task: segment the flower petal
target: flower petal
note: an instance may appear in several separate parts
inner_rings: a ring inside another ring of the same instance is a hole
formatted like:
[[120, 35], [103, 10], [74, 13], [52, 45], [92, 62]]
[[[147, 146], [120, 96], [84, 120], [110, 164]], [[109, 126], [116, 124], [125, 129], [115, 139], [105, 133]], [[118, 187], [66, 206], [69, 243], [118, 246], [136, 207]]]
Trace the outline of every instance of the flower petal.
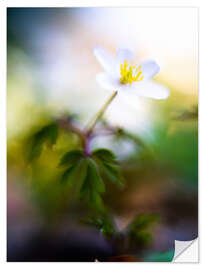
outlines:
[[94, 48], [94, 54], [101, 65], [105, 71], [113, 76], [115, 75], [115, 60], [113, 56], [108, 52], [102, 48], [98, 46]]
[[119, 90], [120, 88], [120, 83], [118, 79], [116, 79], [108, 74], [108, 73], [103, 72], [98, 74], [97, 73], [96, 79], [99, 84], [106, 89], [113, 90]]
[[150, 60], [146, 61], [142, 63], [141, 64], [142, 76], [143, 74], [144, 80], [148, 80], [152, 78], [159, 72], [160, 68], [158, 64], [153, 60]]
[[116, 59], [116, 71], [117, 75], [120, 75], [120, 68], [121, 64], [125, 63], [123, 62], [125, 61], [132, 62], [134, 58], [133, 52], [132, 51], [128, 49], [125, 49], [121, 48], [123, 49], [119, 49], [117, 50]]
[[159, 100], [163, 99], [167, 99], [170, 94], [169, 89], [164, 86], [163, 85], [152, 81], [147, 81], [149, 82], [135, 83], [133, 87], [129, 87], [125, 89], [125, 93], [129, 95], [129, 96], [134, 95], [146, 97]]
[[128, 49], [125, 49], [121, 48], [123, 49], [118, 49], [116, 56], [116, 60], [118, 64], [119, 63], [122, 64], [125, 60], [130, 61], [132, 61], [134, 58], [133, 52], [132, 51]]

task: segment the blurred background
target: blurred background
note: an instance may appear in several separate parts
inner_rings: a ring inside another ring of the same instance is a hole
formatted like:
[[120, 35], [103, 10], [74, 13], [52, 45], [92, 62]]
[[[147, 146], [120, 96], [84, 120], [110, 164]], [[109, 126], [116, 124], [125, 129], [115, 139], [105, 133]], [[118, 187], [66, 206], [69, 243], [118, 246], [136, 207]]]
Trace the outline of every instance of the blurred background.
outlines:
[[[198, 229], [198, 10], [194, 8], [7, 8], [7, 124], [8, 216], [7, 221], [8, 261], [92, 261], [96, 259], [104, 261], [112, 260], [117, 256], [130, 254], [132, 260], [151, 261], [168, 261], [172, 259], [175, 239], [187, 241], [197, 238]], [[94, 138], [91, 148], [105, 147], [112, 150], [118, 158], [125, 180], [125, 187], [122, 191], [112, 184], [107, 184], [107, 190], [103, 199], [117, 228], [123, 250], [115, 249], [115, 238], [112, 242], [103, 237], [96, 227], [78, 223], [78, 219], [86, 213], [70, 205], [69, 194], [59, 183], [59, 174], [58, 164], [63, 152], [77, 148], [78, 138], [71, 132], [61, 132], [56, 143], [52, 148], [44, 147], [39, 159], [30, 162], [26, 161], [27, 139], [50, 119], [65, 113], [75, 119], [81, 128], [85, 126], [109, 97], [109, 93], [97, 84], [95, 77], [102, 69], [93, 54], [93, 49], [97, 44], [115, 54], [118, 47], [127, 47], [135, 51], [137, 60], [155, 59], [161, 67], [160, 73], [153, 79], [170, 89], [170, 96], [167, 100], [159, 101], [136, 97], [132, 108], [115, 99], [104, 115], [104, 120], [107, 125], [118, 128], [120, 132], [114, 136], [101, 136]], [[143, 228], [135, 240], [124, 236], [123, 232], [139, 214], [159, 216], [157, 220]], [[148, 234], [142, 234], [145, 228]]]

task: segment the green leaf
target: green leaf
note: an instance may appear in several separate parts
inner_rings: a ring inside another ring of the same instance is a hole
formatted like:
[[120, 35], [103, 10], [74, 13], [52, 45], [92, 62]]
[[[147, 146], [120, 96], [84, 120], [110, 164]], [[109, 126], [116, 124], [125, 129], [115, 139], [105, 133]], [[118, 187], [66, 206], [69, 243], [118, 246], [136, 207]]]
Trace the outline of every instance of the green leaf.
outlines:
[[80, 192], [84, 182], [86, 178], [88, 166], [87, 159], [83, 158], [78, 164], [77, 166], [76, 164], [77, 171], [75, 177], [75, 187], [74, 191], [76, 195], [80, 197]]
[[104, 210], [104, 207], [103, 202], [101, 198], [100, 194], [95, 191], [91, 190], [89, 190], [89, 201], [94, 207], [95, 208], [100, 210]]
[[42, 133], [36, 133], [30, 138], [29, 139], [27, 145], [28, 152], [27, 153], [27, 157], [29, 161], [33, 161], [35, 159], [40, 156], [45, 138]]
[[78, 163], [69, 168], [63, 173], [62, 177], [62, 181], [67, 183], [70, 186], [68, 187], [73, 187], [74, 191], [74, 193], [76, 193], [80, 192], [81, 187], [86, 177], [87, 171], [87, 163], [86, 159], [81, 159]]
[[32, 135], [28, 140], [27, 144], [28, 154], [27, 153], [28, 160], [32, 161], [33, 160], [40, 156], [43, 146], [44, 143], [47, 142], [52, 145], [55, 144], [58, 136], [58, 127], [56, 123], [50, 123], [39, 130], [33, 134]]
[[98, 149], [92, 152], [92, 156], [94, 156], [98, 158], [104, 162], [112, 162], [112, 163], [116, 162], [116, 157], [110, 150], [106, 149], [105, 149], [101, 148], [103, 149]]
[[42, 150], [43, 142], [42, 140], [38, 140], [34, 138], [31, 140], [30, 140], [28, 148], [27, 157], [29, 161], [31, 161], [38, 157], [39, 157], [39, 154], [40, 156]]
[[51, 123], [45, 126], [40, 130], [37, 132], [36, 132], [34, 136], [36, 137], [36, 139], [45, 141], [46, 140], [50, 142], [51, 144], [55, 144], [56, 142], [56, 140], [58, 136], [58, 127], [56, 123]]
[[93, 190], [95, 190], [100, 193], [104, 192], [105, 190], [105, 186], [102, 179], [100, 175], [96, 164], [93, 160], [89, 158], [88, 161], [88, 175], [90, 183], [90, 186], [91, 184]]
[[80, 193], [81, 198], [85, 201], [90, 208], [95, 209], [99, 211], [104, 211], [104, 207], [101, 196], [100, 194], [104, 192], [105, 191], [105, 187], [102, 179], [99, 173], [99, 171], [96, 163], [90, 158], [86, 158], [87, 164], [87, 171], [86, 176], [83, 182], [83, 184], [81, 188]]
[[125, 185], [124, 184], [124, 181], [122, 175], [120, 171], [120, 168], [118, 166], [108, 163], [104, 162], [106, 163], [103, 163], [104, 169], [104, 171], [108, 177], [112, 182], [116, 182], [121, 186]]
[[145, 230], [149, 228], [149, 226], [153, 223], [158, 220], [158, 215], [152, 214], [138, 214], [135, 219], [128, 227], [126, 231], [127, 231], [127, 233], [132, 245], [145, 246], [149, 244], [151, 242], [152, 238], [152, 233]]
[[58, 136], [58, 127], [56, 123], [53, 123], [51, 124], [46, 127], [47, 131], [46, 131], [47, 133], [48, 138], [49, 136], [49, 140], [52, 145], [55, 144]]
[[66, 170], [65, 171], [62, 176], [61, 178], [61, 182], [67, 182], [72, 171], [73, 171], [74, 167], [75, 166], [72, 166], [70, 167]]
[[68, 152], [64, 154], [64, 155], [61, 159], [59, 166], [71, 166], [78, 162], [83, 156], [84, 158], [84, 155], [82, 151], [80, 150], [74, 150], [69, 152]]
[[100, 211], [104, 211], [104, 207], [100, 193], [96, 192], [98, 191], [93, 190], [91, 186], [87, 184], [87, 179], [85, 182], [86, 187], [84, 189], [84, 185], [83, 187], [80, 194], [81, 196], [87, 204], [91, 209], [95, 209]]
[[95, 192], [101, 193], [105, 191], [105, 187], [98, 170], [97, 166], [93, 160], [89, 158], [87, 160], [88, 166], [87, 171], [86, 178], [82, 187], [81, 192], [81, 196], [82, 196], [90, 190], [97, 191]]
[[99, 150], [95, 150], [92, 154], [92, 156], [97, 163], [101, 171], [103, 171], [110, 180], [115, 183], [119, 184], [119, 186], [123, 187], [124, 183], [122, 175], [119, 167], [117, 164], [116, 158], [114, 154], [110, 151], [107, 149], [97, 149]]

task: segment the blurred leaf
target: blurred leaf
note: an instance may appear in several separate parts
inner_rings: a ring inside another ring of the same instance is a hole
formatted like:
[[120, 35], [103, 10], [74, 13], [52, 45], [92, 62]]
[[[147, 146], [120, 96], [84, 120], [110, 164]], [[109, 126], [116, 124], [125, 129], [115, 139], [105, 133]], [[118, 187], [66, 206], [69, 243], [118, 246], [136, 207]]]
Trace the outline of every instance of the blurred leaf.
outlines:
[[100, 194], [92, 189], [88, 189], [86, 198], [88, 199], [88, 203], [92, 205], [90, 206], [93, 207], [95, 209], [102, 211], [104, 210], [104, 207], [102, 199]]
[[43, 139], [38, 139], [37, 137], [33, 137], [30, 141], [28, 149], [27, 156], [28, 160], [31, 161], [40, 156], [42, 149], [42, 148], [44, 141]]
[[92, 156], [95, 156], [104, 162], [112, 162], [112, 163], [116, 161], [116, 157], [110, 150], [106, 149], [101, 148], [103, 149], [98, 149], [92, 152]]
[[64, 173], [62, 177], [62, 181], [68, 184], [69, 187], [72, 188], [72, 195], [80, 196], [80, 191], [86, 177], [87, 173], [88, 163], [87, 165], [87, 160], [83, 158], [71, 167], [67, 169]]
[[66, 182], [70, 187], [76, 187], [78, 193], [81, 199], [85, 199], [87, 203], [95, 208], [102, 209], [104, 208], [101, 197], [100, 193], [103, 193], [105, 190], [105, 186], [102, 179], [97, 165], [93, 159], [89, 157], [85, 156], [83, 152], [79, 150], [75, 150], [66, 153], [62, 158], [60, 164], [67, 167], [65, 171], [62, 176], [62, 182]]
[[38, 157], [41, 153], [43, 145], [46, 142], [50, 144], [51, 146], [56, 143], [56, 142], [58, 135], [58, 127], [56, 123], [51, 123], [40, 129], [40, 130], [36, 132], [29, 138], [27, 143], [28, 155], [27, 154], [28, 160], [30, 160], [31, 161]]
[[103, 162], [105, 163], [103, 163], [104, 169], [104, 170], [106, 174], [112, 182], [116, 182], [121, 186], [125, 185], [124, 184], [124, 181], [119, 167], [110, 163]]
[[62, 157], [59, 165], [62, 166], [71, 166], [73, 165], [84, 156], [83, 152], [80, 150], [75, 150], [65, 153], [63, 157]]
[[51, 145], [56, 143], [56, 142], [58, 135], [58, 127], [56, 123], [54, 123], [50, 124], [50, 125], [46, 127], [46, 130], [47, 136], [51, 144]]
[[138, 215], [137, 215], [134, 221], [130, 224], [129, 229], [130, 231], [134, 231], [143, 230], [149, 227], [150, 225], [158, 220], [159, 216], [155, 214], [140, 214]]
[[119, 167], [117, 164], [115, 155], [109, 150], [107, 149], [97, 149], [99, 150], [95, 150], [92, 154], [92, 156], [98, 165], [101, 171], [103, 171], [106, 175], [111, 181], [120, 185], [121, 186], [123, 186], [123, 178]]
[[151, 226], [149, 225], [151, 225], [158, 220], [158, 215], [152, 214], [141, 214], [137, 215], [134, 221], [128, 226], [127, 230], [126, 230], [129, 237], [132, 245], [145, 246], [149, 244], [151, 242], [152, 238], [152, 233], [145, 230]]
[[144, 257], [143, 261], [146, 262], [169, 262], [173, 260], [174, 254], [174, 249], [172, 250], [166, 251], [154, 253], [149, 255], [145, 257]]
[[86, 157], [87, 163], [87, 172], [86, 177], [81, 188], [81, 193], [80, 191], [81, 197], [81, 198], [85, 199], [89, 206], [93, 208], [96, 208], [100, 210], [104, 210], [104, 208], [101, 197], [100, 193], [103, 193], [105, 190], [105, 186], [99, 172], [97, 165], [94, 161], [94, 160], [88, 157], [87, 159]]
[[69, 177], [74, 168], [72, 165], [71, 167], [70, 167], [66, 170], [65, 171], [62, 176], [61, 179], [62, 182], [66, 182], [66, 179], [67, 181]]
[[89, 158], [88, 161], [88, 175], [89, 179], [91, 182], [92, 188], [97, 191], [97, 192], [102, 193], [105, 191], [105, 187], [102, 179], [99, 173], [97, 166], [93, 160]]

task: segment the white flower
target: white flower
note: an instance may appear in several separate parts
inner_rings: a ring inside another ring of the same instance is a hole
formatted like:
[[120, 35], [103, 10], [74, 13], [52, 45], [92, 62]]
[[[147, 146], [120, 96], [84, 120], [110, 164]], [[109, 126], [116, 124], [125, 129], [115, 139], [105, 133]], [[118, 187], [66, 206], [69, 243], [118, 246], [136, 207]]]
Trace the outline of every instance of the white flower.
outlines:
[[130, 95], [142, 96], [157, 99], [166, 99], [169, 95], [169, 90], [165, 87], [150, 80], [158, 73], [160, 69], [157, 63], [153, 60], [144, 61], [144, 62], [137, 65], [133, 65], [133, 53], [128, 49], [119, 49], [117, 52], [116, 57], [114, 57], [104, 49], [100, 47], [96, 47], [94, 50], [94, 54], [104, 70], [104, 72], [97, 74], [97, 80], [101, 85], [104, 88], [111, 90], [117, 90], [118, 94], [122, 95], [126, 94]]

